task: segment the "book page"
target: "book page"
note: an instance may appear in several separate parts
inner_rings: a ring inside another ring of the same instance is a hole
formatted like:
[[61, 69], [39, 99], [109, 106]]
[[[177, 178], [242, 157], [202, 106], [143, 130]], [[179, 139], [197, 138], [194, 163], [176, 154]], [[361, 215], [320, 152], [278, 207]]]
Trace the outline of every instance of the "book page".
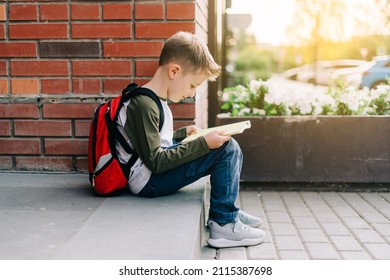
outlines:
[[186, 143], [195, 139], [201, 136], [203, 136], [207, 134], [212, 131], [223, 131], [226, 133], [223, 135], [233, 135], [242, 133], [245, 129], [251, 128], [251, 124], [249, 120], [245, 121], [244, 121], [231, 124], [225, 125], [209, 128], [202, 130], [195, 134], [189, 136], [182, 141], [182, 143]]

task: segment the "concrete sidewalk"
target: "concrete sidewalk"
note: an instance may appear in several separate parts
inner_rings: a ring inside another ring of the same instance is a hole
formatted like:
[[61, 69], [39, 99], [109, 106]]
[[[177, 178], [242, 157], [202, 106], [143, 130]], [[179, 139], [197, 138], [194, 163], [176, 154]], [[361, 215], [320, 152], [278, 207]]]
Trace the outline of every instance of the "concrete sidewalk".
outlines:
[[266, 260], [317, 259], [390, 259], [390, 193], [385, 192], [264, 191], [253, 189], [241, 189], [239, 203], [242, 209], [265, 219], [262, 227], [268, 233], [265, 242], [257, 246], [245, 248], [232, 248], [217, 250], [206, 246], [207, 230], [204, 225], [207, 211], [207, 198], [204, 191], [206, 183], [201, 181], [170, 196], [155, 199], [139, 198], [127, 193], [119, 197], [103, 198], [94, 196], [90, 188], [87, 174], [73, 174], [0, 172], [0, 259], [209, 259], [242, 260], [262, 259]]
[[4, 173], [0, 173], [0, 259], [82, 259], [109, 259], [113, 260], [128, 259], [146, 260], [151, 259], [199, 259], [203, 229], [204, 193], [206, 182], [199, 181], [170, 196], [153, 199], [134, 196], [127, 192], [117, 197], [102, 198], [94, 196], [86, 174], [70, 174]]

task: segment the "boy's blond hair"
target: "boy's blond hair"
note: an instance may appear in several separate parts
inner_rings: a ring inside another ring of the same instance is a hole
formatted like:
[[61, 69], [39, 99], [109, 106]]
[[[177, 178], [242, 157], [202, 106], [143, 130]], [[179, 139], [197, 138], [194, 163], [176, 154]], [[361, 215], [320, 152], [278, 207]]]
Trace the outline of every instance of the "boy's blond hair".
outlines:
[[205, 42], [188, 32], [178, 32], [167, 40], [163, 48], [160, 56], [159, 65], [162, 66], [172, 62], [179, 63], [183, 68], [184, 72], [194, 71], [195, 72], [199, 70], [204, 71], [207, 75], [209, 81], [214, 81], [218, 77], [221, 72], [221, 67], [214, 60]]

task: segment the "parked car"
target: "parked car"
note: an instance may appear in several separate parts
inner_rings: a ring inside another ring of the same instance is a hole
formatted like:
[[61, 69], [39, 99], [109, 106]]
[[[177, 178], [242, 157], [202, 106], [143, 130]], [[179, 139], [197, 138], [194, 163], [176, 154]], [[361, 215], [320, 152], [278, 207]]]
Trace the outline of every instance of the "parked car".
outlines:
[[281, 75], [283, 78], [293, 80], [298, 80], [298, 75], [302, 72], [307, 70], [308, 66], [309, 65], [302, 65], [304, 66], [300, 66], [288, 69], [289, 70], [284, 71]]
[[302, 69], [296, 75], [296, 80], [303, 82], [316, 84], [328, 86], [331, 82], [331, 75], [336, 71], [340, 69], [349, 68], [355, 67], [363, 65], [366, 61], [362, 60], [342, 59], [344, 60], [323, 61], [319, 61], [315, 64], [309, 64], [302, 66]]
[[363, 75], [367, 70], [373, 66], [374, 63], [375, 62], [371, 61], [356, 67], [345, 68], [337, 70], [331, 74], [331, 85], [333, 85], [339, 82], [340, 82], [345, 86], [352, 86], [358, 89], [361, 85]]
[[390, 78], [390, 55], [386, 56], [378, 57], [374, 58], [372, 66], [364, 72], [362, 76], [361, 87], [376, 88], [379, 84], [386, 83], [388, 78]]

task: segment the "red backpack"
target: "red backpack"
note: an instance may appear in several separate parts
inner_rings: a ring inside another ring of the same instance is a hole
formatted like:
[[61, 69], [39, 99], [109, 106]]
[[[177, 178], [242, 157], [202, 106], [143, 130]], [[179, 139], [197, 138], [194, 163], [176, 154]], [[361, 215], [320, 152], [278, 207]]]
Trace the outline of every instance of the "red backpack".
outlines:
[[[125, 102], [137, 95], [145, 95], [153, 99], [159, 107], [160, 113], [160, 118], [159, 129], [161, 130], [164, 120], [164, 115], [161, 102], [157, 95], [151, 90], [144, 88], [139, 88], [136, 83], [131, 83], [122, 91], [122, 95], [100, 105], [95, 111], [93, 119], [91, 124], [89, 137], [88, 158], [89, 179], [95, 193], [100, 196], [107, 196], [118, 195], [127, 186], [130, 170], [139, 157], [135, 150], [133, 150], [119, 130], [118, 131], [117, 122], [120, 110]], [[128, 162], [124, 164], [119, 161], [115, 146], [115, 140], [118, 140], [123, 149], [131, 156]]]

